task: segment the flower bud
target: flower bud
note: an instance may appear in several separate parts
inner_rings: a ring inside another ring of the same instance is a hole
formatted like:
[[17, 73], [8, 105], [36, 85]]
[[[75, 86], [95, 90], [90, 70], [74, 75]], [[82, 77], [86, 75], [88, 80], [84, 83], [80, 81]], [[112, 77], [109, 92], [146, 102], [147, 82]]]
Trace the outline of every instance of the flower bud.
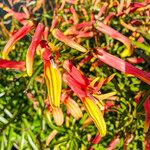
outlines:
[[69, 98], [67, 98], [64, 102], [65, 106], [66, 104], [67, 109], [76, 120], [80, 119], [82, 116], [83, 115], [81, 110], [79, 106], [73, 99]]
[[57, 126], [61, 126], [63, 124], [64, 120], [64, 116], [62, 111], [61, 108], [53, 108], [52, 112], [54, 119], [55, 122]]

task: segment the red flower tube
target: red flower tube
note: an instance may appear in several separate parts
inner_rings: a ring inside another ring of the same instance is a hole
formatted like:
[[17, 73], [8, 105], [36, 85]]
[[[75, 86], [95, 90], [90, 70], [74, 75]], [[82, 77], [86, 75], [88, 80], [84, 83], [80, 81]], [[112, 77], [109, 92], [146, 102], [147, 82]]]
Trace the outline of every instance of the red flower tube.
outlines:
[[32, 41], [28, 49], [26, 57], [26, 63], [27, 73], [30, 77], [32, 75], [33, 71], [33, 61], [36, 50], [36, 49], [38, 45], [41, 40], [41, 36], [43, 33], [44, 29], [44, 25], [41, 23], [39, 23], [37, 27], [33, 36]]
[[99, 48], [96, 50], [98, 50], [98, 54], [96, 55], [99, 60], [112, 67], [126, 74], [130, 74], [140, 79], [145, 82], [145, 83], [150, 84], [150, 77], [149, 73], [143, 71], [135, 67], [129, 63], [115, 56], [114, 56]]
[[130, 56], [132, 54], [132, 50], [130, 40], [122, 34], [116, 30], [109, 26], [101, 22], [97, 21], [95, 25], [96, 29], [101, 32], [108, 35], [113, 38], [121, 42], [126, 45], [127, 49], [127, 53], [126, 51], [123, 51], [121, 55], [122, 55], [122, 57]]
[[0, 68], [6, 68], [20, 70], [24, 70], [25, 68], [25, 62], [23, 61], [12, 61], [8, 60], [0, 59]]
[[33, 26], [33, 25], [31, 22], [25, 25], [19, 30], [14, 34], [12, 36], [9, 40], [5, 46], [3, 51], [2, 54], [4, 59], [8, 58], [7, 57], [7, 56], [12, 49], [12, 48], [16, 43], [18, 41], [22, 38], [29, 32], [32, 30]]
[[150, 96], [148, 96], [148, 97], [144, 103], [144, 108], [146, 115], [144, 126], [144, 132], [148, 132], [148, 131], [150, 124]]
[[55, 29], [52, 31], [53, 36], [59, 40], [59, 41], [63, 42], [67, 45], [70, 46], [70, 47], [82, 52], [86, 52], [87, 50], [85, 48], [74, 41], [66, 36], [61, 32], [59, 31], [61, 30]]

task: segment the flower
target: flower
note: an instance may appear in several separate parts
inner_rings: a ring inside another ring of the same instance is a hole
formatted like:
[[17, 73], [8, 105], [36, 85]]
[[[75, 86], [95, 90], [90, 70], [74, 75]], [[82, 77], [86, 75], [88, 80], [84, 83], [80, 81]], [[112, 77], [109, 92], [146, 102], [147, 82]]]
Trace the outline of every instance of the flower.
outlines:
[[44, 63], [44, 74], [47, 86], [48, 93], [48, 97], [50, 101], [50, 105], [53, 107], [60, 107], [60, 99], [62, 83], [61, 74], [57, 66], [52, 58], [52, 56], [49, 48], [47, 44], [42, 41], [41, 44], [41, 53], [42, 59]]
[[114, 29], [111, 27], [99, 21], [97, 21], [95, 25], [95, 28], [101, 32], [103, 32], [103, 33], [108, 35], [113, 38], [120, 41], [121, 42], [126, 45], [127, 49], [126, 50], [122, 52], [121, 56], [123, 57], [130, 56], [132, 54], [133, 50], [132, 51], [130, 40], [119, 32]]
[[[96, 135], [92, 141], [93, 146], [94, 144], [98, 144], [101, 140], [102, 138], [100, 134], [99, 133], [97, 134]], [[91, 146], [87, 149], [89, 150], [93, 150], [92, 146]]]
[[148, 132], [145, 137], [144, 146], [145, 144], [145, 150], [149, 150], [150, 148], [150, 134]]
[[77, 43], [63, 34], [59, 29], [54, 29], [52, 32], [53, 36], [60, 41], [65, 43], [66, 45], [70, 46], [70, 47], [82, 52], [87, 52], [87, 50], [82, 46]]
[[72, 16], [74, 24], [76, 24], [80, 21], [79, 20], [78, 16], [73, 6], [71, 6], [70, 9], [71, 12], [73, 16]]
[[61, 126], [63, 124], [64, 120], [64, 116], [62, 111], [61, 108], [52, 108], [52, 112], [54, 119], [55, 122], [57, 126]]
[[143, 58], [139, 58], [131, 57], [126, 59], [128, 60], [128, 61], [133, 64], [136, 64], [144, 62], [144, 59]]
[[17, 20], [24, 25], [28, 22], [24, 19], [29, 19], [30, 16], [28, 11], [26, 7], [24, 5], [23, 8], [24, 12], [16, 12], [8, 7], [4, 5], [1, 3], [0, 4], [0, 8], [2, 8], [5, 12], [6, 10], [7, 14], [5, 16], [6, 19], [8, 15], [8, 17], [11, 16], [12, 16]]
[[33, 26], [33, 25], [30, 21], [29, 23], [25, 25], [15, 33], [14, 33], [5, 46], [3, 51], [2, 54], [3, 59], [6, 59], [7, 57], [7, 56], [12, 49], [13, 47], [16, 43], [18, 41], [22, 38], [29, 32], [32, 30]]
[[114, 137], [106, 149], [107, 150], [114, 150], [117, 144], [119, 143], [120, 139], [119, 135], [118, 135]]
[[64, 103], [67, 108], [67, 109], [76, 120], [80, 120], [78, 119], [82, 118], [83, 115], [81, 110], [79, 106], [74, 100], [69, 97], [67, 97], [64, 101]]
[[135, 67], [129, 63], [119, 58], [108, 53], [102, 49], [98, 48], [97, 47], [98, 54], [96, 56], [99, 60], [112, 67], [126, 74], [130, 74], [140, 79], [145, 82], [145, 83], [150, 84], [150, 77], [149, 73], [146, 72], [139, 69]]
[[36, 49], [38, 45], [41, 40], [41, 36], [43, 33], [44, 29], [44, 25], [41, 23], [40, 22], [36, 28], [35, 32], [32, 38], [32, 41], [28, 49], [26, 56], [26, 62], [27, 74], [30, 76], [32, 76], [33, 72], [33, 63], [34, 55], [36, 51]]
[[80, 98], [84, 105], [88, 113], [92, 119], [98, 129], [99, 133], [100, 131], [101, 136], [105, 136], [106, 132], [106, 125], [104, 120], [103, 115], [96, 103], [96, 99], [91, 95], [87, 89], [87, 87], [89, 84], [89, 80], [84, 77], [73, 65], [70, 61], [66, 60], [64, 63], [64, 67], [67, 71], [68, 72], [63, 74], [63, 79], [67, 84], [75, 93]]
[[25, 70], [25, 62], [23, 61], [14, 61], [10, 60], [0, 59], [0, 68], [6, 68], [20, 70]]
[[148, 130], [150, 126], [150, 97], [149, 95], [144, 103], [144, 109], [146, 114], [144, 126], [144, 131], [145, 133], [149, 131]]
[[53, 139], [54, 139], [58, 132], [57, 130], [53, 130], [49, 135], [46, 140], [46, 146], [50, 145], [49, 144], [52, 140]]

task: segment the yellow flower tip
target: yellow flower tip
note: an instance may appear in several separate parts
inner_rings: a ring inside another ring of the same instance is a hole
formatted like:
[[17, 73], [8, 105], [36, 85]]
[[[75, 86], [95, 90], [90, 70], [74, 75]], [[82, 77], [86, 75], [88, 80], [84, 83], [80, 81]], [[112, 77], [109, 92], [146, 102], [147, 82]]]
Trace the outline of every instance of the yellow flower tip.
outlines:
[[95, 100], [90, 99], [89, 97], [85, 97], [83, 101], [83, 102], [88, 113], [92, 119], [101, 135], [101, 136], [105, 136], [106, 134], [106, 126], [103, 116], [102, 112], [100, 110], [94, 101]]
[[131, 48], [127, 48], [120, 54], [122, 58], [127, 57], [132, 55], [133, 51], [133, 49]]
[[2, 53], [2, 59], [7, 59], [7, 54], [5, 54], [4, 50]]
[[26, 65], [27, 75], [31, 77], [33, 73], [32, 62], [33, 61], [29, 59], [31, 58], [26, 57]]
[[54, 52], [58, 50], [53, 43], [49, 42], [48, 44], [51, 50]]
[[57, 126], [61, 126], [63, 124], [64, 120], [64, 116], [62, 111], [61, 108], [53, 108], [52, 112], [54, 119], [55, 122]]
[[55, 37], [55, 35], [58, 29], [53, 29], [51, 32], [54, 37]]

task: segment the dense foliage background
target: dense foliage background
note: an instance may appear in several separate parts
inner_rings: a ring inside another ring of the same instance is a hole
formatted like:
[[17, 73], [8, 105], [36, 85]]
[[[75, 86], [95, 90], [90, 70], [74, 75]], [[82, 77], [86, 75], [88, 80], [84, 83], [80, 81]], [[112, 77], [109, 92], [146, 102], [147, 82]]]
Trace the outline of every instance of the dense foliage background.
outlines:
[[[115, 73], [114, 78], [109, 82], [103, 85], [100, 91], [103, 95], [111, 92], [115, 92], [115, 94], [103, 100], [104, 105], [110, 101], [112, 105], [103, 113], [107, 128], [107, 135], [101, 138], [96, 127], [91, 121], [86, 124], [87, 119], [89, 117], [82, 103], [76, 95], [71, 92], [71, 97], [77, 102], [81, 109], [83, 114], [82, 118], [76, 120], [67, 110], [65, 104], [61, 101], [61, 107], [64, 117], [64, 122], [61, 126], [57, 126], [52, 113], [48, 111], [47, 100], [47, 89], [43, 73], [44, 67], [41, 57], [36, 54], [34, 58], [34, 72], [30, 78], [27, 74], [25, 69], [24, 71], [9, 69], [0, 69], [0, 150], [9, 150], [13, 149], [26, 150], [35, 149], [33, 150], [59, 149], [63, 150], [70, 149], [98, 149], [102, 150], [107, 148], [107, 150], [114, 149], [118, 150], [125, 149], [140, 150], [145, 149], [148, 144], [150, 131], [144, 132], [144, 124], [146, 116], [148, 110], [144, 109], [143, 105], [146, 99], [148, 99], [150, 94], [150, 86], [134, 76], [123, 73], [98, 60], [95, 56], [95, 48], [98, 47], [105, 49], [109, 53], [133, 64], [134, 66], [147, 72], [150, 72], [150, 47], [149, 43], [150, 39], [150, 33], [149, 29], [150, 15], [148, 1], [135, 1], [128, 4], [124, 0], [118, 1], [101, 1], [83, 0], [77, 1], [73, 0], [55, 1], [55, 2], [44, 0], [22, 1], [24, 0], [9, 0], [0, 2], [0, 58], [2, 58], [2, 52], [6, 44], [12, 35], [19, 30], [22, 26], [21, 22], [17, 20], [13, 13], [9, 16], [7, 12], [2, 4], [10, 8], [16, 12], [24, 12], [23, 7], [26, 7], [30, 14], [29, 18], [24, 20], [31, 20], [36, 23], [42, 22], [45, 26], [49, 27], [48, 39], [47, 42], [51, 42], [57, 50], [52, 50], [53, 57], [59, 68], [62, 75], [65, 71], [63, 64], [64, 60], [68, 59], [72, 61], [75, 66], [88, 78], [92, 80], [97, 77], [106, 78]], [[90, 21], [92, 17], [96, 17], [101, 9], [105, 5], [107, 6], [97, 20], [103, 22], [108, 15], [112, 12], [114, 13], [113, 17], [108, 20], [108, 25], [127, 37], [133, 45], [133, 52], [127, 52], [126, 56], [122, 58], [122, 53], [126, 48], [126, 44], [121, 42], [110, 36], [98, 31], [94, 27], [86, 30], [94, 33], [90, 36], [84, 37], [79, 30], [79, 34], [68, 35], [69, 38], [74, 40], [87, 49], [89, 51], [84, 53], [72, 48], [55, 37], [50, 30], [57, 28], [63, 33], [70, 27], [76, 24]], [[19, 61], [26, 60], [26, 54], [35, 30], [33, 30], [16, 43], [9, 55], [9, 60], [14, 60]], [[66, 90], [71, 90], [63, 80], [62, 86], [63, 88], [62, 93]], [[137, 63], [131, 61], [127, 58], [141, 58], [142, 61]], [[74, 19], [74, 15], [69, 7], [73, 7], [78, 17]], [[83, 61], [86, 58], [91, 55], [91, 59]], [[97, 142], [92, 140], [98, 135]], [[127, 11], [130, 7], [135, 10], [131, 11]], [[135, 30], [131, 29], [127, 25], [131, 25]], [[56, 135], [51, 140], [52, 134]], [[139, 103], [135, 102], [138, 98]], [[121, 20], [127, 24], [124, 25]], [[53, 21], [57, 21], [56, 25]], [[133, 20], [137, 23], [132, 23]], [[53, 23], [54, 28], [51, 27]]]

